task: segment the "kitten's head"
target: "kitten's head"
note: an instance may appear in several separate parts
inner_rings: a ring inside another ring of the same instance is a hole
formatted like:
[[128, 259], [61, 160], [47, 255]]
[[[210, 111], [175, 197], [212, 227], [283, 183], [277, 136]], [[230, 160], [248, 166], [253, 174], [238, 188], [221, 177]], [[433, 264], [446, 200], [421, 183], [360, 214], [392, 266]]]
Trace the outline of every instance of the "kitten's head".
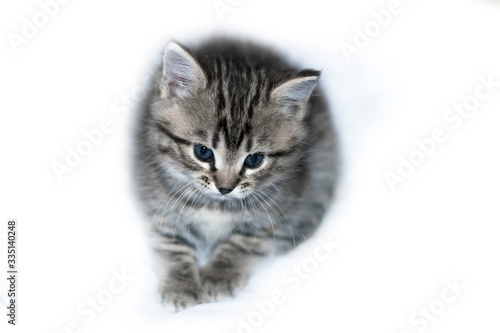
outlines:
[[311, 70], [297, 71], [279, 71], [275, 69], [258, 67], [240, 59], [213, 55], [209, 57], [202, 54], [193, 55], [185, 48], [171, 41], [167, 46], [164, 54], [162, 70], [157, 83], [158, 93], [152, 104], [152, 132], [153, 148], [158, 150], [159, 164], [165, 172], [181, 181], [185, 181], [216, 200], [226, 200], [242, 198], [295, 176], [304, 158], [303, 146], [306, 133], [304, 120], [307, 116], [309, 98], [317, 83], [319, 72]]

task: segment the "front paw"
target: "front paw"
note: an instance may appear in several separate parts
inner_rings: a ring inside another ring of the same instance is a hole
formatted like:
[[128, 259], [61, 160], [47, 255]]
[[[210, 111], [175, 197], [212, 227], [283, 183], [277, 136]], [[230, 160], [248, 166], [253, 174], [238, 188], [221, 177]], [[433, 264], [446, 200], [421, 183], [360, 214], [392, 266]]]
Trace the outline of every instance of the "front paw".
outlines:
[[237, 270], [231, 269], [222, 269], [215, 266], [202, 268], [200, 272], [201, 284], [207, 295], [209, 300], [214, 301], [219, 301], [233, 297], [238, 291], [242, 289], [245, 284], [247, 277]]
[[199, 304], [207, 302], [207, 297], [204, 290], [199, 283], [182, 283], [180, 280], [176, 283], [169, 283], [164, 286], [161, 291], [162, 300], [164, 305], [168, 308], [177, 312]]

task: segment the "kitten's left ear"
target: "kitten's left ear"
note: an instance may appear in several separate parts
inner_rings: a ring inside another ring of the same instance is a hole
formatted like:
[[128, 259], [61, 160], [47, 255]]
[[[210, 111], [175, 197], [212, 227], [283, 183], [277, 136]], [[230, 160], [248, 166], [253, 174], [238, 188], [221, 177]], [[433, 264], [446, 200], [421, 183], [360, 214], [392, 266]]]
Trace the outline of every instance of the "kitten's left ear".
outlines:
[[206, 86], [207, 81], [204, 73], [202, 69], [194, 58], [188, 51], [178, 44], [174, 42], [170, 42], [166, 47], [163, 58], [163, 74], [165, 86], [168, 96], [178, 96], [182, 97], [194, 92]]
[[271, 93], [271, 99], [278, 104], [281, 109], [285, 111], [286, 115], [293, 117], [297, 116], [302, 118], [305, 114], [307, 103], [312, 93], [317, 84], [320, 73], [316, 71], [308, 71], [309, 76], [297, 77], [289, 80], [275, 88]]

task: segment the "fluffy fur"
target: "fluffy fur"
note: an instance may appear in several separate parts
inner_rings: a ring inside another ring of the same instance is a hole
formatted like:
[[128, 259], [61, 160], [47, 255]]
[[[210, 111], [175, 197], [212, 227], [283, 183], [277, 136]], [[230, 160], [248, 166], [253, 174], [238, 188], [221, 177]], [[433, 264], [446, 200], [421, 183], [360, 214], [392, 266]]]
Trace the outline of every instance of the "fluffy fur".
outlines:
[[[311, 236], [320, 223], [333, 195], [337, 168], [336, 141], [327, 106], [317, 85], [320, 73], [314, 70], [297, 70], [280, 56], [266, 48], [251, 43], [217, 39], [191, 49], [174, 42], [167, 44], [162, 65], [155, 76], [148, 96], [141, 110], [136, 139], [135, 175], [141, 200], [150, 219], [155, 251], [158, 255], [160, 272], [159, 290], [165, 303], [173, 305], [178, 310], [204, 302], [231, 296], [243, 287], [256, 264], [264, 257], [272, 253], [287, 251]], [[262, 164], [251, 168], [245, 161], [250, 154], [263, 156]], [[214, 152], [211, 160], [202, 160], [195, 152], [195, 146]]]

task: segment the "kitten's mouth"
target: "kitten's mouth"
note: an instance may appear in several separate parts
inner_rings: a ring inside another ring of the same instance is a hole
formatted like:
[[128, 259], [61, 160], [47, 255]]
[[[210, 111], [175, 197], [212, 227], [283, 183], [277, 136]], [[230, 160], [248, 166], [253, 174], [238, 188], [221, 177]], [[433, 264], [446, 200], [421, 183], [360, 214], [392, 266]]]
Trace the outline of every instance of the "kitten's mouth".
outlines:
[[227, 201], [235, 199], [235, 197], [232, 193], [230, 194], [223, 194], [218, 192], [216, 193], [212, 192], [211, 191], [209, 195], [211, 199], [214, 199], [218, 201]]
[[233, 197], [229, 194], [228, 194], [217, 193], [213, 194], [213, 196], [220, 200], [228, 200], [232, 198]]

